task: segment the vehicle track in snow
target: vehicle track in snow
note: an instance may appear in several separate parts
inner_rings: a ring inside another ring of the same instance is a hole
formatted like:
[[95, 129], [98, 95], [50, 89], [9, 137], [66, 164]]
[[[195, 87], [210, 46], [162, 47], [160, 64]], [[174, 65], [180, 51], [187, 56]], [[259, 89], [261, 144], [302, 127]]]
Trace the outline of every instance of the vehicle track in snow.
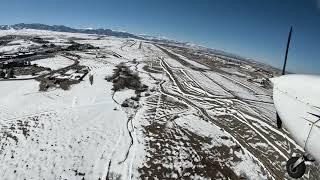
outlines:
[[[227, 126], [218, 122], [224, 121], [224, 119], [219, 120], [215, 119], [212, 118], [211, 115], [209, 115], [205, 109], [200, 107], [195, 104], [190, 100], [182, 96], [180, 96], [177, 94], [171, 94], [167, 92], [165, 93], [168, 94], [172, 96], [179, 96], [179, 98], [183, 100], [188, 104], [200, 110], [202, 114], [206, 116], [208, 118], [214, 123], [220, 127], [221, 127], [231, 134], [232, 134], [234, 138], [238, 140], [238, 142], [243, 142], [242, 146], [249, 150], [252, 154], [256, 154], [255, 157], [257, 158], [260, 156], [256, 155], [261, 153], [259, 152], [254, 153], [255, 150], [246, 143], [241, 139], [244, 137], [240, 136], [244, 134], [240, 133], [238, 134], [240, 135], [235, 136], [235, 132], [232, 130]], [[183, 93], [188, 94], [188, 91], [184, 90], [182, 90], [183, 88], [180, 84], [174, 77], [174, 73], [171, 72], [173, 71], [170, 71], [169, 67], [164, 64], [163, 68], [167, 70], [175, 84], [176, 84], [178, 89], [180, 89]], [[271, 165], [269, 165], [269, 172], [274, 167]], [[273, 175], [276, 176], [282, 172], [280, 171], [278, 171], [278, 172]], [[268, 138], [264, 137], [260, 140], [266, 139]], [[163, 94], [165, 92], [163, 88], [162, 90]], [[285, 155], [281, 155], [285, 158], [287, 157]]]
[[[272, 104], [271, 102], [241, 98], [231, 90], [225, 87], [220, 85], [221, 89], [222, 88], [234, 96], [226, 99], [236, 102], [241, 102], [251, 109], [256, 114], [253, 114], [245, 109], [240, 109], [236, 106], [222, 106], [232, 114], [221, 116], [217, 116], [209, 112], [208, 109], [201, 107], [197, 102], [201, 102], [201, 98], [216, 100], [211, 102], [219, 101], [225, 98], [213, 97], [215, 98], [202, 94], [190, 93], [190, 91], [184, 87], [174, 73], [180, 69], [171, 68], [164, 60], [161, 64], [171, 80], [173, 85], [178, 91], [176, 92], [169, 92], [164, 87], [164, 83], [161, 83], [161, 92], [183, 101], [197, 109], [213, 123], [222, 128], [230, 134], [240, 143], [242, 147], [249, 151], [253, 156], [261, 162], [272, 175], [274, 178], [281, 179], [286, 177], [283, 164], [290, 157], [293, 152], [297, 153], [297, 152], [301, 153], [301, 149], [290, 137], [285, 131], [275, 130], [270, 130], [270, 120], [267, 120], [268, 117], [263, 114], [254, 107], [252, 107], [251, 102], [257, 102], [261, 103]], [[264, 142], [268, 147], [268, 152], [262, 147], [254, 146], [255, 142]], [[257, 95], [253, 90], [238, 82], [235, 82], [229, 78], [232, 82], [245, 88], [252, 94]], [[220, 83], [209, 77], [215, 84], [220, 84]], [[260, 122], [268, 124], [267, 126], [263, 126]], [[221, 103], [219, 106], [223, 105], [225, 103]], [[183, 68], [179, 70], [183, 71]], [[216, 108], [212, 108], [213, 111]]]

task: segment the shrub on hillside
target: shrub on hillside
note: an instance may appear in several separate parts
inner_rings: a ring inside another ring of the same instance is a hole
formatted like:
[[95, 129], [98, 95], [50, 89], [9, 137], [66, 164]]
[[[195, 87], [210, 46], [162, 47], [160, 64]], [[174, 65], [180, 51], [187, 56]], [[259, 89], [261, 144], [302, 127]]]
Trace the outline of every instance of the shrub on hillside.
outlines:
[[122, 63], [116, 66], [116, 67], [113, 71], [113, 75], [105, 77], [105, 80], [109, 81], [110, 83], [112, 80], [113, 84], [113, 90], [116, 91], [127, 88], [130, 89], [138, 90], [142, 88], [145, 88], [145, 86], [141, 84], [139, 75], [137, 74], [139, 73], [135, 73]]

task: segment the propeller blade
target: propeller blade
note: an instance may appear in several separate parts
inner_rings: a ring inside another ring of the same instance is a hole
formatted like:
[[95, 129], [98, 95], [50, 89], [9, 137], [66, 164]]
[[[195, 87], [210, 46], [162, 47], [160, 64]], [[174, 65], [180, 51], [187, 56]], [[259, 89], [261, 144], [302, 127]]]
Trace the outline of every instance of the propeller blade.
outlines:
[[285, 59], [282, 72], [282, 75], [285, 75], [286, 66], [287, 62], [287, 58], [290, 45], [292, 30], [292, 26], [291, 26], [288, 38], [286, 50]]

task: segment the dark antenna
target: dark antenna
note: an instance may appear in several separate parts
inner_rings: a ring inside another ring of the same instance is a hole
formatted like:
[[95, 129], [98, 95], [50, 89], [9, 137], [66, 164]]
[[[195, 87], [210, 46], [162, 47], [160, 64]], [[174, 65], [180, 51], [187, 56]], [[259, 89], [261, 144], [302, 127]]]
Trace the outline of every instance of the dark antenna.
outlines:
[[287, 60], [288, 52], [290, 44], [292, 31], [292, 25], [291, 27], [288, 38], [286, 50], [285, 59], [282, 72], [282, 75], [285, 75], [285, 72]]

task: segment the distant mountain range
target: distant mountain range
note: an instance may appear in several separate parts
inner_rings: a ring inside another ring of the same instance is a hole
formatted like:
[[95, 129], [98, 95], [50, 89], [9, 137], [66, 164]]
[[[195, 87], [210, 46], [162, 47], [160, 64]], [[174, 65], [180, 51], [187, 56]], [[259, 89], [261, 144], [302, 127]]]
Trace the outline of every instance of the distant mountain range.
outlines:
[[72, 28], [62, 25], [50, 25], [35, 23], [30, 24], [20, 23], [21, 24], [7, 25], [0, 25], [0, 30], [6, 30], [13, 29], [17, 30], [22, 29], [30, 29], [43, 30], [47, 30], [61, 32], [81, 33], [94, 34], [103, 35], [114, 36], [119, 37], [128, 38], [145, 39], [141, 37], [130, 33], [124, 32], [114, 31], [110, 29], [105, 29], [99, 28], [101, 29], [78, 29]]
[[187, 44], [188, 43], [183, 43], [165, 38], [161, 37], [157, 37], [148, 35], [136, 35], [131, 33], [125, 32], [116, 31], [109, 29], [101, 29], [103, 28], [95, 29], [91, 28], [79, 29], [69, 27], [62, 25], [49, 25], [37, 23], [25, 24], [27, 23], [18, 23], [20, 24], [8, 25], [0, 25], [0, 30], [4, 30], [15, 29], [15, 30], [26, 29], [47, 30], [61, 32], [79, 33], [94, 34], [103, 35], [119, 37], [124, 38], [133, 38], [143, 40], [147, 40], [162, 43], [178, 44], [183, 45]]
[[116, 31], [109, 29], [101, 29], [103, 28], [95, 29], [90, 28], [84, 29], [78, 29], [69, 27], [62, 25], [49, 25], [37, 23], [25, 24], [27, 23], [18, 23], [20, 24], [8, 25], [0, 25], [0, 30], [4, 30], [15, 29], [15, 30], [26, 29], [47, 30], [61, 32], [79, 33], [94, 34], [112, 36], [124, 38], [134, 38], [136, 39], [152, 41], [158, 43], [170, 44], [178, 46], [186, 46], [213, 53], [219, 55], [221, 55], [236, 59], [247, 61], [254, 61], [254, 60], [242, 57], [234, 54], [219, 50], [209, 48], [193, 44], [191, 44], [187, 42], [180, 42], [173, 40], [165, 38], [152, 36], [148, 35], [136, 35], [131, 33], [125, 32]]
[[61, 32], [79, 33], [94, 34], [103, 35], [119, 37], [124, 38], [132, 38], [144, 40], [149, 40], [157, 42], [168, 43], [184, 44], [185, 43], [180, 43], [176, 41], [165, 38], [158, 37], [147, 35], [136, 35], [131, 33], [125, 32], [116, 31], [109, 29], [101, 29], [103, 28], [95, 29], [91, 28], [79, 29], [69, 27], [62, 25], [49, 25], [37, 23], [26, 24], [24, 23], [18, 23], [20, 24], [8, 25], [0, 25], [0, 30], [4, 30], [15, 29], [15, 30], [26, 29], [47, 30]]

